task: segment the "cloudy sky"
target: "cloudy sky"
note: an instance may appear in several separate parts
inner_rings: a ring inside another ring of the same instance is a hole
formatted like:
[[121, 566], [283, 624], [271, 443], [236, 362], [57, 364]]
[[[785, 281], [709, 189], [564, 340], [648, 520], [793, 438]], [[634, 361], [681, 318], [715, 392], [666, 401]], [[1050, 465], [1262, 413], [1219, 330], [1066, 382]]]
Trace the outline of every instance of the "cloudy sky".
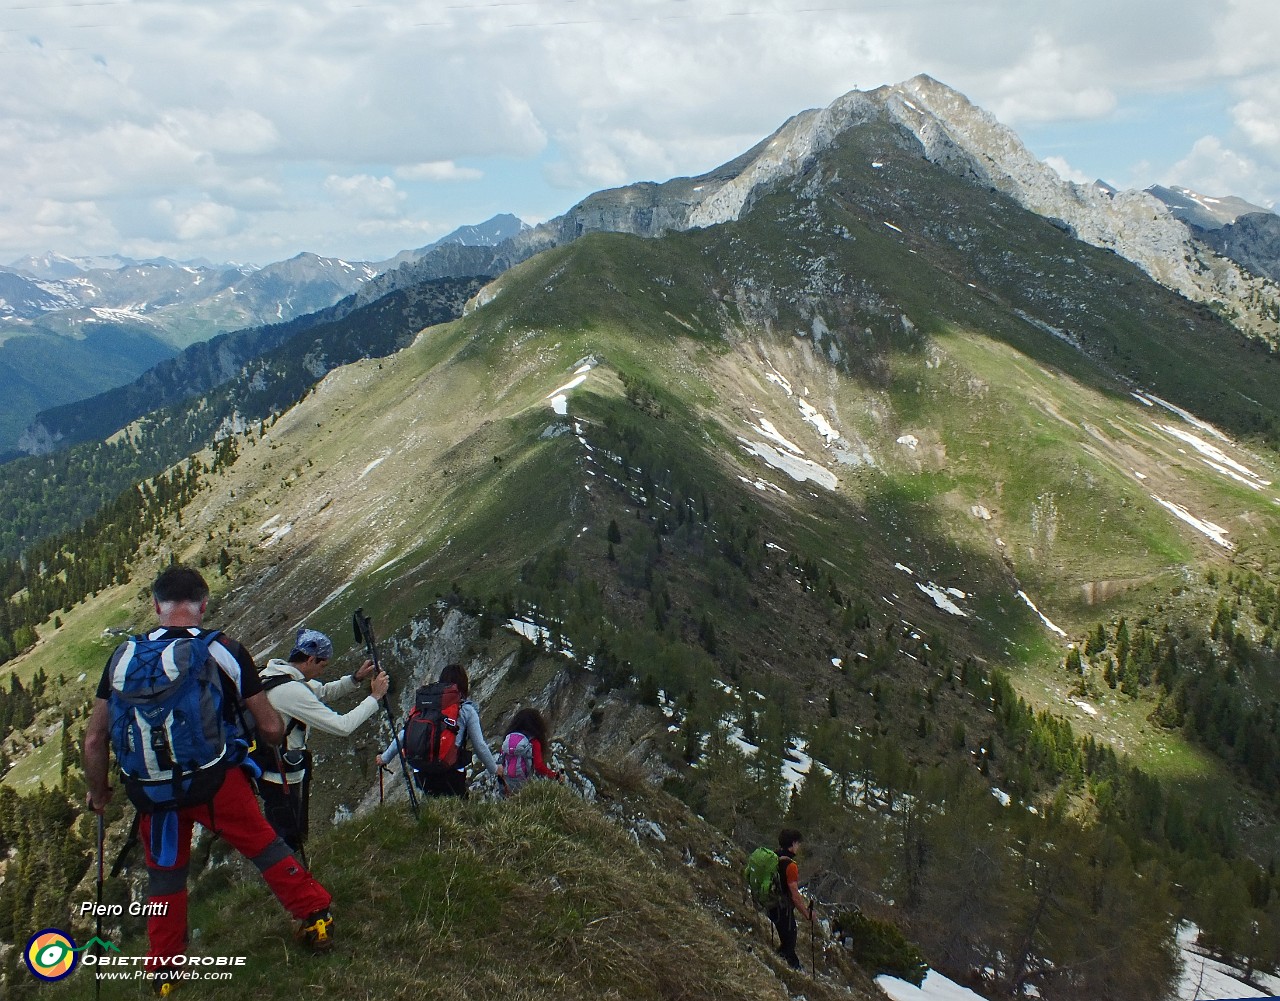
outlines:
[[746, 149], [801, 109], [824, 106], [842, 94], [929, 73], [996, 115], [1066, 177], [1132, 187], [1175, 183], [1211, 195], [1235, 194], [1267, 207], [1280, 205], [1280, 25], [1274, 0], [1075, 0], [1066, 4], [1035, 0], [333, 0], [0, 0], [0, 264], [43, 251], [266, 263], [306, 250], [353, 260], [381, 260], [503, 211], [541, 222], [601, 187], [703, 172]]

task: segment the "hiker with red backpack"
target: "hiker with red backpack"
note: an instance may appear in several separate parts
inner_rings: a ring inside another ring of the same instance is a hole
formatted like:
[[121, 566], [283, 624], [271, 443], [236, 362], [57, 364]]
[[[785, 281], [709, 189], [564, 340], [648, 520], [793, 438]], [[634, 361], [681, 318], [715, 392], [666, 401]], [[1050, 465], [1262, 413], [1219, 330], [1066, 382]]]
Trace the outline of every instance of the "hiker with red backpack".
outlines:
[[414, 707], [400, 733], [376, 759], [378, 767], [385, 767], [395, 760], [401, 747], [419, 788], [429, 796], [453, 796], [467, 799], [468, 791], [466, 769], [475, 754], [488, 771], [502, 782], [496, 762], [483, 735], [478, 709], [468, 697], [469, 681], [467, 673], [460, 664], [450, 664], [444, 668], [435, 684], [420, 687], [416, 694]]
[[517, 791], [531, 778], [535, 776], [563, 782], [563, 776], [549, 767], [544, 761], [544, 750], [548, 741], [548, 726], [541, 712], [535, 708], [527, 707], [516, 712], [506, 730], [498, 757], [501, 775], [505, 778], [508, 794]]
[[[281, 715], [286, 738], [280, 745], [258, 746], [253, 756], [263, 772], [257, 781], [266, 819], [285, 842], [301, 855], [309, 827], [309, 791], [312, 773], [312, 758], [306, 742], [311, 729], [346, 738], [378, 711], [380, 699], [388, 692], [389, 675], [376, 670], [372, 660], [367, 660], [352, 674], [327, 683], [318, 681], [333, 653], [333, 642], [322, 632], [303, 626], [299, 629], [287, 660], [271, 659], [261, 673], [262, 686], [273, 708]], [[327, 704], [330, 700], [362, 691], [368, 678], [368, 695], [347, 713], [341, 715]]]
[[151, 587], [159, 628], [120, 643], [104, 669], [84, 738], [83, 755], [89, 809], [102, 816], [113, 795], [108, 772], [111, 753], [115, 755], [127, 794], [139, 811], [139, 829], [148, 871], [148, 969], [156, 995], [166, 996], [176, 987], [187, 944], [187, 877], [193, 827], [196, 822], [222, 838], [253, 863], [282, 905], [301, 923], [296, 936], [318, 951], [332, 946], [331, 895], [311, 875], [264, 819], [243, 768], [250, 741], [241, 706], [253, 714], [259, 738], [275, 743], [283, 737], [283, 725], [261, 688], [253, 658], [241, 644], [215, 630], [201, 629], [210, 590], [195, 569], [173, 564], [158, 576]]

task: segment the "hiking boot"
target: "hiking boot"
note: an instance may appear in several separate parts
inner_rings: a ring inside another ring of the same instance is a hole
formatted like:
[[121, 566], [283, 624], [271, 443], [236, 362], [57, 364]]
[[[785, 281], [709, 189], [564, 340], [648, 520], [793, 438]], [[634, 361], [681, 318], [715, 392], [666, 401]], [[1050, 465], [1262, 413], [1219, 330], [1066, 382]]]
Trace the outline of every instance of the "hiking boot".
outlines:
[[296, 938], [307, 945], [315, 952], [324, 952], [330, 950], [333, 945], [333, 919], [328, 909], [313, 914], [303, 921], [295, 934]]
[[171, 997], [177, 990], [180, 982], [173, 977], [173, 973], [161, 971], [152, 976], [152, 990], [154, 995], [158, 997]]

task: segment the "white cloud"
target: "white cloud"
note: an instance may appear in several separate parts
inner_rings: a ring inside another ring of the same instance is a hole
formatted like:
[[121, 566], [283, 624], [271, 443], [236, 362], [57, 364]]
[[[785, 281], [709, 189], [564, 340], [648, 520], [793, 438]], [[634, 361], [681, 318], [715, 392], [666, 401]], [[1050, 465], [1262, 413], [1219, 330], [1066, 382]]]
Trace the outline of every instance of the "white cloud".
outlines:
[[249, 109], [211, 111], [189, 108], [179, 108], [161, 115], [160, 125], [167, 133], [185, 144], [201, 146], [211, 154], [260, 155], [268, 153], [279, 146], [280, 139], [274, 124], [260, 113]]
[[1094, 179], [1071, 166], [1064, 158], [1056, 156], [1045, 157], [1044, 162], [1049, 166], [1064, 180], [1084, 185], [1090, 184]]
[[1117, 99], [1112, 89], [1096, 82], [1091, 53], [1063, 45], [1054, 37], [1041, 33], [1032, 40], [1031, 49], [999, 78], [1001, 96], [989, 110], [1006, 124], [1016, 127], [1019, 123], [1100, 118], [1115, 109]]
[[405, 194], [397, 189], [395, 181], [388, 177], [375, 178], [369, 175], [360, 175], [345, 177], [331, 175], [324, 181], [324, 190], [333, 198], [334, 202], [353, 214], [387, 218], [395, 217], [406, 198]]
[[1167, 175], [1161, 182], [1168, 184], [1178, 184], [1208, 195], [1219, 196], [1231, 194], [1254, 199], [1263, 197], [1260, 193], [1260, 171], [1257, 163], [1248, 156], [1226, 147], [1216, 136], [1206, 136], [1196, 141], [1188, 155], [1168, 169]]
[[[1085, 0], [1059, 7], [1010, 0], [803, 9], [792, 0], [609, 0], [445, 5], [436, 0], [364, 0], [358, 5], [295, 0], [150, 0], [93, 6], [24, 4], [0, 10], [0, 262], [49, 248], [71, 253], [119, 251], [131, 241], [158, 243], [157, 252], [260, 260], [303, 250], [374, 259], [402, 250], [390, 241], [438, 234], [501, 210], [546, 218], [599, 186], [702, 172], [739, 154], [801, 110], [825, 105], [849, 89], [891, 84], [923, 71], [956, 88], [1014, 128], [1036, 123], [1107, 121], [1136, 95], [1219, 92], [1232, 117], [1201, 131], [1219, 139], [1179, 155], [1152, 154], [1152, 162], [1183, 160], [1158, 178], [1195, 187], [1211, 182], [1253, 184], [1238, 193], [1269, 205], [1280, 192], [1280, 86], [1275, 62], [1280, 36], [1273, 0], [1230, 0], [1216, 7], [1184, 0]], [[1069, 152], [1053, 163], [1065, 176], [1108, 175], [1105, 164], [1087, 166]], [[1182, 165], [1197, 176], [1171, 176]]]
[[459, 166], [451, 160], [444, 160], [398, 167], [394, 171], [395, 176], [402, 180], [441, 182], [470, 181], [480, 180], [484, 175], [482, 171], [472, 168]]
[[173, 236], [183, 242], [219, 239], [232, 231], [236, 218], [235, 209], [206, 200], [186, 206], [175, 206], [162, 199], [157, 205], [162, 212], [168, 214], [172, 220]]

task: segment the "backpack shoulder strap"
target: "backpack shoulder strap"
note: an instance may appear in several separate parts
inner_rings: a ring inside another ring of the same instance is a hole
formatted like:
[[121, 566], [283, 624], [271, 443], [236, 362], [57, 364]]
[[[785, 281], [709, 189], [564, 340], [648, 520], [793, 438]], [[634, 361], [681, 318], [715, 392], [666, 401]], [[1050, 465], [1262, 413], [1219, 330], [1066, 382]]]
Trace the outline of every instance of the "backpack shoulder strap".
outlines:
[[[221, 631], [215, 629], [206, 631], [199, 630], [195, 636], [177, 637], [168, 642], [178, 641], [187, 638], [204, 656], [202, 662], [212, 658], [210, 650], [215, 640], [221, 635]], [[221, 666], [217, 665], [215, 660], [215, 665], [221, 672]], [[195, 662], [193, 657], [193, 667]]]
[[269, 691], [291, 682], [299, 680], [286, 675], [278, 674], [260, 679], [263, 691]]

